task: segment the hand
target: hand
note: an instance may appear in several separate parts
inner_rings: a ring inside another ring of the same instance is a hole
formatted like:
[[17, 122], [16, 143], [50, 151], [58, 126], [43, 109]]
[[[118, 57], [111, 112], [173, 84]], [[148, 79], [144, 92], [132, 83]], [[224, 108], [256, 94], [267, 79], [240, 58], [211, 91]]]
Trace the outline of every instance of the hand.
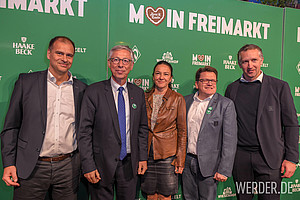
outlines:
[[100, 181], [101, 179], [100, 175], [97, 169], [93, 171], [88, 173], [85, 173], [84, 176], [90, 183], [96, 183]]
[[284, 160], [281, 167], [281, 173], [284, 174], [280, 177], [284, 178], [288, 178], [292, 177], [296, 169], [296, 164], [286, 160]]
[[147, 161], [139, 161], [138, 174], [142, 175], [146, 172], [147, 168]]
[[175, 166], [175, 173], [178, 174], [182, 174], [184, 168], [179, 166]]
[[4, 170], [2, 180], [5, 182], [7, 186], [21, 186], [19, 185], [21, 184], [17, 183], [18, 179], [16, 171], [16, 167], [14, 166], [7, 166], [9, 167], [5, 167]]
[[217, 172], [216, 172], [214, 176], [214, 179], [220, 182], [225, 182], [227, 179], [227, 177]]

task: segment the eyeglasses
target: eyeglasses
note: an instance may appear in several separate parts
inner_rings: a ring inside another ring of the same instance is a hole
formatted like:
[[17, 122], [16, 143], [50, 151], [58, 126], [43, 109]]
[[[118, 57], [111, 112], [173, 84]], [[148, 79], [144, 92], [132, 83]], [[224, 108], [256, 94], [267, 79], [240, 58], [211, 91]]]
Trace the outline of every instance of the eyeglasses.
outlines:
[[212, 84], [216, 84], [217, 80], [211, 79], [200, 79], [197, 81], [199, 81], [204, 84], [208, 84], [210, 81]]
[[131, 60], [126, 58], [122, 59], [121, 59], [117, 57], [118, 58], [110, 58], [109, 61], [110, 59], [112, 63], [113, 62], [115, 64], [119, 64], [120, 62], [121, 60], [123, 65], [127, 65], [131, 62], [133, 61]]

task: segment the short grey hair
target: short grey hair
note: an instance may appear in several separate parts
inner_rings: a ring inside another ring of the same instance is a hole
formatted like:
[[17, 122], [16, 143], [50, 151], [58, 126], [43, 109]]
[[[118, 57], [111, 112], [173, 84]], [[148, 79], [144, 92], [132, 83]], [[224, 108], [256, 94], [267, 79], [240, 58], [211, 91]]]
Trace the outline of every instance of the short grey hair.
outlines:
[[110, 59], [114, 51], [121, 50], [126, 50], [130, 52], [132, 63], [134, 63], [134, 54], [132, 50], [129, 46], [125, 45], [118, 45], [113, 47], [112, 47], [109, 53], [109, 59]]
[[238, 57], [238, 62], [240, 65], [241, 59], [241, 52], [244, 52], [248, 50], [253, 50], [255, 49], [259, 51], [259, 55], [262, 60], [263, 58], [263, 54], [262, 49], [258, 46], [254, 44], [247, 44], [245, 45], [239, 50], [237, 55]]

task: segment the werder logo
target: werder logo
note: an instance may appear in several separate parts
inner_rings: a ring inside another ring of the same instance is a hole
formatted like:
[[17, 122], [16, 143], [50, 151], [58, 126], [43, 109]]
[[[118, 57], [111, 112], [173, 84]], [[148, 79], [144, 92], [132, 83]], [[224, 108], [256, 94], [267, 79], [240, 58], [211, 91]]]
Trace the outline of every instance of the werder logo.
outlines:
[[174, 60], [171, 52], [165, 52], [164, 54], [163, 52], [162, 59], [157, 59], [157, 62], [161, 61], [164, 60], [162, 61], [167, 61], [167, 62], [175, 64], [179, 62], [178, 60]]
[[237, 61], [233, 60], [232, 59], [232, 55], [229, 55], [228, 58], [228, 60], [223, 60], [223, 64], [225, 69], [234, 70], [235, 70], [236, 64], [237, 66]]
[[165, 18], [166, 14], [165, 14], [166, 12], [164, 8], [160, 7], [159, 7], [156, 9], [154, 9], [154, 8], [150, 6], [145, 9], [146, 16], [151, 23], [157, 26], [163, 22]]
[[300, 76], [300, 61], [299, 61], [296, 67], [297, 70]]
[[135, 44], [132, 48], [132, 50], [134, 54], [134, 63], [136, 63], [141, 56], [141, 54], [139, 50]]
[[[268, 30], [270, 29], [271, 25], [267, 23], [237, 19], [231, 16], [224, 17], [222, 16], [202, 14], [203, 13], [195, 13], [194, 10], [198, 8], [201, 10], [201, 6], [193, 8], [192, 6], [193, 12], [189, 11], [185, 11], [173, 9], [168, 9], [161, 7], [157, 7], [155, 10], [152, 6], [138, 5], [134, 5], [133, 3], [129, 3], [129, 23], [144, 24], [144, 17], [146, 16], [149, 21], [156, 26], [165, 24], [166, 28], [179, 29], [184, 29], [192, 31], [204, 32], [216, 34], [230, 35], [244, 37], [262, 39], [268, 39]], [[165, 21], [167, 23], [161, 23]]]
[[33, 51], [35, 48], [35, 44], [32, 44], [26, 43], [27, 39], [27, 37], [21, 37], [21, 42], [13, 42], [12, 47], [13, 45], [13, 49], [15, 49], [15, 54], [18, 55], [22, 55], [31, 56], [33, 52]]
[[268, 67], [268, 63], [263, 63], [261, 67], [267, 68]]
[[211, 62], [211, 55], [197, 54], [192, 54], [192, 65], [203, 66], [209, 66]]
[[223, 194], [222, 195], [218, 195], [218, 198], [220, 198], [233, 197], [237, 195], [235, 194], [233, 194], [231, 189], [232, 188], [228, 187], [223, 190]]

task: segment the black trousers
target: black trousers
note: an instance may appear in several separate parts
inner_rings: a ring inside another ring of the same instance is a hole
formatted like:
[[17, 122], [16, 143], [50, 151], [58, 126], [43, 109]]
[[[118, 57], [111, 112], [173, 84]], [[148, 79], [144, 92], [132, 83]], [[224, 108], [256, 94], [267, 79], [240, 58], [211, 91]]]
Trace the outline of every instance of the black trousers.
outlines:
[[[133, 176], [132, 168], [131, 159], [130, 155], [128, 155], [121, 161], [119, 161], [116, 170], [115, 174], [111, 183], [107, 186], [102, 186], [101, 183], [101, 179], [98, 183], [94, 184], [89, 183], [89, 191], [91, 195], [91, 199], [94, 200], [113, 200], [114, 198], [114, 188], [116, 191], [116, 199], [119, 200], [134, 200], [136, 195], [137, 176], [135, 175]], [[101, 173], [100, 176], [101, 178]]]
[[243, 150], [238, 147], [236, 154], [233, 170], [233, 177], [235, 184], [237, 196], [237, 199], [242, 200], [252, 200], [254, 193], [258, 194], [258, 200], [273, 200], [280, 199], [281, 179], [282, 181], [280, 168], [276, 169], [271, 169], [267, 164], [263, 156], [261, 151], [257, 151], [253, 152]]
[[44, 161], [38, 161], [35, 168], [33, 172], [28, 179], [19, 179], [20, 186], [14, 188], [14, 200], [44, 200], [48, 190], [53, 200], [77, 200], [77, 193], [79, 188], [80, 172], [80, 160], [79, 153], [75, 153], [72, 157], [69, 157], [61, 161], [54, 161], [50, 162]]

